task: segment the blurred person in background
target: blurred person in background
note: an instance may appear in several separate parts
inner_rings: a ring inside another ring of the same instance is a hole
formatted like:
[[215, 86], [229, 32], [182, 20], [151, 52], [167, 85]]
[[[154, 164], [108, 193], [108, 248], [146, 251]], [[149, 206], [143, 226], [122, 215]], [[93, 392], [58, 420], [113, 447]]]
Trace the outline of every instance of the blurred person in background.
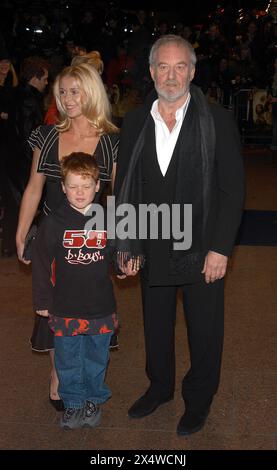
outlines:
[[272, 113], [272, 135], [270, 148], [272, 152], [272, 155], [275, 159], [277, 155], [277, 57], [276, 57], [273, 63], [273, 70], [270, 77], [268, 89], [268, 98], [271, 103]]
[[32, 152], [27, 142], [30, 135], [33, 130], [43, 123], [45, 111], [44, 100], [44, 95], [46, 87], [48, 83], [49, 64], [46, 60], [38, 56], [32, 56], [24, 59], [20, 71], [20, 84], [17, 91], [16, 116], [17, 129], [19, 138], [22, 155], [22, 164], [24, 176], [24, 187], [27, 183], [31, 167], [32, 157]]
[[9, 256], [15, 253], [15, 245], [14, 241], [17, 217], [20, 198], [20, 186], [19, 155], [15, 120], [16, 98], [16, 89], [18, 82], [17, 76], [11, 60], [11, 54], [2, 46], [0, 52], [0, 158], [0, 194], [1, 204], [4, 208], [4, 216], [2, 226], [3, 230], [2, 239], [2, 256]]

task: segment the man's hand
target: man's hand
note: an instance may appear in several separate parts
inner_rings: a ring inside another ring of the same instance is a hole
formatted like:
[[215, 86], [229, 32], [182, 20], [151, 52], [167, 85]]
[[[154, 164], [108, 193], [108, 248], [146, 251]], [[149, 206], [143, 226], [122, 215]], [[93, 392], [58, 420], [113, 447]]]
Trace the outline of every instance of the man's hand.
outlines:
[[215, 281], [224, 277], [226, 273], [228, 257], [224, 255], [217, 253], [213, 251], [209, 251], [205, 258], [205, 261], [202, 273], [205, 274], [205, 279], [206, 283], [214, 282]]
[[44, 317], [49, 317], [49, 313], [48, 310], [36, 310], [36, 313], [41, 316]]

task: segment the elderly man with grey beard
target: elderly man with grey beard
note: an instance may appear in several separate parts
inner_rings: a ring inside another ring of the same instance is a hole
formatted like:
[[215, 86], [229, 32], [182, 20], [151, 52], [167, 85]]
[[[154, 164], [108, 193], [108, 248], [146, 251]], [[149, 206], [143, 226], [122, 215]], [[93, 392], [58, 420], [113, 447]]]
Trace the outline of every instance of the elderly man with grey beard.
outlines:
[[[190, 203], [192, 207], [192, 241], [188, 249], [176, 249], [174, 235], [166, 239], [162, 237], [162, 226], [157, 238], [117, 240], [117, 248], [122, 260], [138, 257], [141, 261], [141, 278], [146, 358], [146, 373], [150, 383], [146, 393], [133, 404], [127, 413], [131, 418], [138, 419], [151, 414], [161, 405], [173, 399], [175, 388], [175, 329], [177, 288], [182, 289], [190, 356], [190, 367], [182, 381], [182, 393], [185, 409], [177, 426], [178, 435], [187, 436], [203, 428], [219, 385], [223, 340], [224, 310], [224, 279], [242, 214], [244, 195], [244, 171], [240, 148], [240, 137], [231, 113], [218, 105], [208, 103], [200, 89], [191, 83], [195, 72], [196, 55], [190, 43], [178, 36], [168, 35], [157, 39], [150, 52], [150, 73], [154, 82], [157, 98], [132, 111], [125, 116], [121, 132], [115, 191], [117, 205], [127, 203], [135, 205], [152, 203], [184, 206]], [[123, 265], [122, 269], [128, 275], [129, 269]]]

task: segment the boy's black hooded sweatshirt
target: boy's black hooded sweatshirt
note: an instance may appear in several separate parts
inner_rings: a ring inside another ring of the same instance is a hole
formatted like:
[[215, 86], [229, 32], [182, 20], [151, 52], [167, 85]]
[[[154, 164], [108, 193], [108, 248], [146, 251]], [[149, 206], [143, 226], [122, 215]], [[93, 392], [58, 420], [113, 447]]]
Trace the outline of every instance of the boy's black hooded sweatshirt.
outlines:
[[87, 319], [104, 317], [115, 312], [115, 302], [112, 282], [110, 276], [110, 256], [107, 249], [106, 230], [85, 230], [86, 223], [90, 220], [91, 216], [84, 215], [70, 206], [66, 199], [58, 210], [46, 217], [41, 224], [32, 249], [33, 293], [34, 310], [48, 310], [50, 314], [65, 318], [80, 318]]

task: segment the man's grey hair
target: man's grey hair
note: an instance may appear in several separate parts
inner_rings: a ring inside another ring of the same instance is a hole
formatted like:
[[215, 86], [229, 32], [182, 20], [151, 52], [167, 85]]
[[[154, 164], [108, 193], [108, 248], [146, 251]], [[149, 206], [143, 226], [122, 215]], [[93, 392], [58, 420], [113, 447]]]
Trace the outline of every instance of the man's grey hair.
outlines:
[[160, 47], [168, 44], [173, 43], [179, 46], [186, 47], [190, 55], [190, 62], [191, 66], [195, 67], [197, 59], [196, 56], [193, 46], [186, 40], [180, 36], [169, 34], [170, 35], [165, 35], [161, 37], [155, 42], [151, 48], [149, 56], [149, 64], [153, 66], [154, 65], [156, 65], [156, 56], [157, 52]]

